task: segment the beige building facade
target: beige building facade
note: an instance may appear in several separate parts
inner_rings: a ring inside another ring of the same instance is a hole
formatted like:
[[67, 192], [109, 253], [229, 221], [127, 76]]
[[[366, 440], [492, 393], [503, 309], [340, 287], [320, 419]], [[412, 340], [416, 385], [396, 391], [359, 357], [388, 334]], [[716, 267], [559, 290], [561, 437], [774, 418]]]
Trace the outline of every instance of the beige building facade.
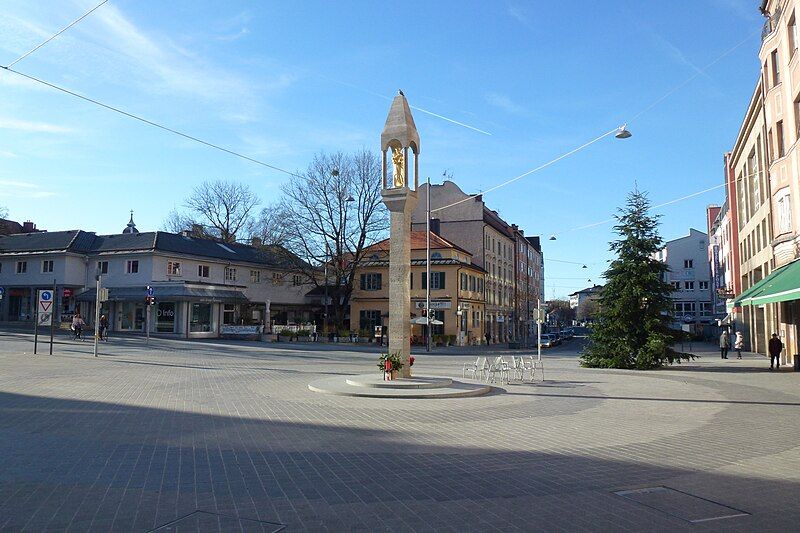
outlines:
[[[431, 233], [430, 315], [444, 324], [432, 327], [432, 338], [437, 342], [464, 345], [474, 345], [486, 343], [483, 325], [486, 310], [483, 297], [486, 280], [485, 271], [473, 263], [470, 253], [438, 235]], [[374, 336], [375, 326], [388, 326], [389, 306], [389, 239], [371, 246], [356, 271], [355, 284], [350, 301], [351, 328], [360, 330], [362, 336]], [[410, 282], [411, 288], [411, 310], [408, 320], [422, 317], [426, 304], [426, 246], [425, 231], [411, 231], [411, 254]], [[423, 344], [425, 336], [424, 325], [411, 325], [412, 344]]]
[[[540, 246], [529, 262], [527, 257], [530, 247], [522, 245], [522, 240], [527, 240], [522, 232], [502, 219], [497, 212], [487, 207], [480, 195], [472, 196], [464, 192], [453, 181], [447, 180], [440, 184], [430, 185], [432, 225], [443, 238], [472, 253], [473, 263], [486, 271], [484, 336], [494, 343], [522, 340], [520, 323], [525, 323], [525, 317], [521, 315], [523, 307], [526, 312], [530, 301], [520, 296], [517, 283], [520, 268], [527, 274], [530, 263], [535, 281], [525, 285], [525, 291], [541, 290], [543, 283], [543, 271]], [[413, 230], [425, 230], [428, 187], [425, 183], [419, 189], [419, 203], [413, 215]], [[520, 261], [519, 252], [526, 253], [526, 261]]]

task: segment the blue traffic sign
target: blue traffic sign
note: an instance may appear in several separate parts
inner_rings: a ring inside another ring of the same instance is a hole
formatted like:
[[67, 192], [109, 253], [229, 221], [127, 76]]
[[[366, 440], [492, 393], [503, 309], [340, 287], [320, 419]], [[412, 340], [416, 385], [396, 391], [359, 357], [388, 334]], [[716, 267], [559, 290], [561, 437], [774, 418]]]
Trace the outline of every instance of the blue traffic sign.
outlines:
[[0, 296], [4, 295], [4, 288], [2, 287], [0, 287]]
[[48, 301], [52, 300], [52, 291], [41, 291], [40, 296], [40, 300], [43, 301]]
[[147, 289], [147, 296], [152, 296], [154, 295], [154, 291], [153, 288], [148, 286]]

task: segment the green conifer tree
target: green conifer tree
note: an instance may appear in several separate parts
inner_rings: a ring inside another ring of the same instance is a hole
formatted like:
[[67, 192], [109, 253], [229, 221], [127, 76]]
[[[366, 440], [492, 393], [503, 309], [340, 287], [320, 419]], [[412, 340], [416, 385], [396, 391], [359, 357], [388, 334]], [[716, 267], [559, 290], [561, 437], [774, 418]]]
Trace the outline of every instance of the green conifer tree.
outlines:
[[678, 333], [670, 330], [672, 309], [671, 286], [665, 280], [667, 265], [653, 256], [663, 248], [663, 241], [658, 232], [658, 215], [648, 215], [650, 204], [646, 194], [635, 189], [628, 197], [625, 205], [616, 217], [618, 223], [614, 228], [620, 239], [610, 242], [610, 250], [617, 255], [605, 273], [607, 282], [599, 299], [599, 311], [581, 358], [581, 365], [589, 367], [632, 369], [651, 369], [694, 357], [671, 349]]

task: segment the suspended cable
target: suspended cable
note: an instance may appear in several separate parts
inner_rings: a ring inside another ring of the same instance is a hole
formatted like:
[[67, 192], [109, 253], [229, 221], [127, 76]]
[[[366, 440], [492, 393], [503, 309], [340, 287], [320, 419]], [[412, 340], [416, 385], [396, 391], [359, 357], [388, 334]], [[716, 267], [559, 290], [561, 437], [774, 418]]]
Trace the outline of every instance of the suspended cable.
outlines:
[[109, 105], [46, 81], [10, 68], [11, 67], [0, 66], [1, 68], [30, 80], [44, 85], [85, 101], [149, 125], [215, 149], [251, 162], [291, 176], [302, 178], [302, 176], [292, 172], [234, 151], [171, 128], [123, 110], [119, 108]]
[[107, 2], [109, 0], [102, 0], [100, 3], [60, 30], [43, 42], [16, 59], [6, 66], [10, 68], [36, 51], [85, 18]]
[[453, 203], [440, 207], [431, 210], [431, 214], [460, 204], [493, 191], [517, 181], [529, 175], [548, 167], [557, 162], [591, 145], [612, 134], [619, 132], [625, 126], [619, 126], [587, 142], [582, 145], [567, 152], [535, 168], [479, 193], [473, 194]]

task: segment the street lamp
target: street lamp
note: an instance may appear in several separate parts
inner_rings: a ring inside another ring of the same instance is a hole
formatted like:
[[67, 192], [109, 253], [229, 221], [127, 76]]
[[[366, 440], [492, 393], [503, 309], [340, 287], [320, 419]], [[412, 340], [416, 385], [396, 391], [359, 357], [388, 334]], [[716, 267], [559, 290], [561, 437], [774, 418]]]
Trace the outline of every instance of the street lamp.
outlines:
[[[326, 237], [325, 242], [325, 251], [324, 274], [324, 303], [323, 332], [326, 337], [327, 336], [328, 328], [328, 302], [329, 298], [328, 293], [328, 264], [332, 259], [332, 254]], [[331, 177], [336, 179], [339, 175], [339, 171], [337, 168], [333, 168], [330, 173]], [[346, 199], [343, 199], [343, 203], [355, 202], [355, 200], [352, 195], [348, 195]], [[346, 222], [346, 210], [344, 210], [344, 219]], [[344, 196], [343, 194], [340, 198], [341, 200]]]
[[631, 137], [633, 135], [625, 128], [627, 127], [627, 123], [619, 127], [619, 128], [616, 134], [615, 133], [615, 138], [620, 139], [626, 139]]

